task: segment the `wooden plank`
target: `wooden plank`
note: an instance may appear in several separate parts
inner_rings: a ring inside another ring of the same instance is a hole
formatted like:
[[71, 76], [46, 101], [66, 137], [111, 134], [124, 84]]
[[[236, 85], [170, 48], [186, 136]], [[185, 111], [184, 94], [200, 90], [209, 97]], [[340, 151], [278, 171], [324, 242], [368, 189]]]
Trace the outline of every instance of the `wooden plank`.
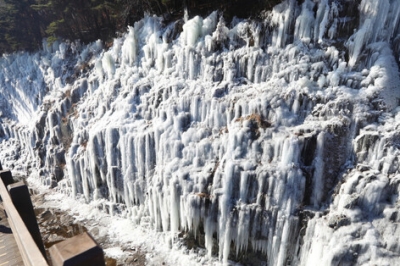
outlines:
[[7, 219], [5, 216], [4, 211], [2, 204], [0, 204], [0, 254], [6, 254], [0, 258], [0, 266], [19, 266], [23, 265], [23, 261], [21, 256], [16, 242], [13, 235]]

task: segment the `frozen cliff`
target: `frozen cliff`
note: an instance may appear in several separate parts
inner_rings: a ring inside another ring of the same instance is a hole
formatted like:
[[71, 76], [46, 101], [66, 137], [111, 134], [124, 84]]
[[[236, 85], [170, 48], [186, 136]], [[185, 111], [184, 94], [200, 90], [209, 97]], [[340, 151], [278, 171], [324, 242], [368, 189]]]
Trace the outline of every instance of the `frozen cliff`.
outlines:
[[399, 265], [400, 255], [399, 203], [400, 179], [399, 159], [400, 151], [400, 81], [398, 68], [400, 47], [400, 1], [394, 0], [286, 0], [255, 20], [234, 20], [228, 24], [217, 11], [204, 18], [198, 17], [167, 23], [160, 18], [148, 16], [134, 25], [108, 49], [99, 42], [84, 46], [78, 42], [46, 44], [36, 55], [23, 53], [3, 56], [0, 60], [0, 102], [1, 112], [0, 139], [0, 159], [4, 167], [31, 177], [71, 197], [81, 197], [104, 211], [128, 220], [135, 225], [178, 237], [180, 232], [192, 235], [205, 254], [194, 259], [193, 263], [204, 264], [208, 262], [281, 265]]

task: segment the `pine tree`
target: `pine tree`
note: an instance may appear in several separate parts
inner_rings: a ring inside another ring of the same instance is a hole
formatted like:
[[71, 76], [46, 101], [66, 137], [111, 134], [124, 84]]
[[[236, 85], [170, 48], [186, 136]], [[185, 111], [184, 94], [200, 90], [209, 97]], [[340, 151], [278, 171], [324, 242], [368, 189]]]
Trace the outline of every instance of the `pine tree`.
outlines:
[[33, 0], [5, 0], [0, 6], [0, 52], [11, 52], [17, 50], [23, 50], [32, 51], [38, 48], [41, 44], [42, 34], [41, 34], [39, 17], [36, 11], [30, 8], [31, 4], [34, 4]]

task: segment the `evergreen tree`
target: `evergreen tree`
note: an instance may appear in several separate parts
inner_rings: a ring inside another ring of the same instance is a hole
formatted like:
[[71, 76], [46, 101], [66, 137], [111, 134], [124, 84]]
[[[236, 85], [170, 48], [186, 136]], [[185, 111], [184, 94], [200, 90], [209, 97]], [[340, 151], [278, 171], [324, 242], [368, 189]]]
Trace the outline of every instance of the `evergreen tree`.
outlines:
[[47, 38], [50, 42], [59, 38], [73, 40], [79, 39], [85, 43], [99, 39], [106, 41], [115, 37], [116, 32], [124, 32], [128, 25], [132, 25], [147, 13], [159, 15], [168, 15], [164, 18], [173, 19], [182, 18], [184, 8], [188, 9], [190, 16], [199, 15], [207, 15], [214, 10], [221, 10], [228, 20], [234, 16], [247, 17], [260, 11], [264, 8], [271, 8], [282, 0], [162, 0], [0, 0], [0, 53], [22, 50], [32, 51], [41, 47], [42, 38]]
[[0, 52], [11, 52], [17, 50], [25, 50], [32, 51], [40, 47], [42, 36], [40, 28], [39, 16], [34, 10], [29, 7], [35, 2], [32, 0], [5, 0], [0, 7]]

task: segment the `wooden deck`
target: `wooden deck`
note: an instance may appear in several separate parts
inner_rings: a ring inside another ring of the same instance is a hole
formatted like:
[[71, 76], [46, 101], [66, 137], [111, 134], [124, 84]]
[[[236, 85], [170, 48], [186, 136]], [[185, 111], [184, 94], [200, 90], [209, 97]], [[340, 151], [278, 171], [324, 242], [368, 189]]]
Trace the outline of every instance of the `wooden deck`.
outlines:
[[0, 203], [0, 266], [24, 266], [24, 264], [21, 256], [16, 242], [13, 234], [6, 217], [2, 203]]

